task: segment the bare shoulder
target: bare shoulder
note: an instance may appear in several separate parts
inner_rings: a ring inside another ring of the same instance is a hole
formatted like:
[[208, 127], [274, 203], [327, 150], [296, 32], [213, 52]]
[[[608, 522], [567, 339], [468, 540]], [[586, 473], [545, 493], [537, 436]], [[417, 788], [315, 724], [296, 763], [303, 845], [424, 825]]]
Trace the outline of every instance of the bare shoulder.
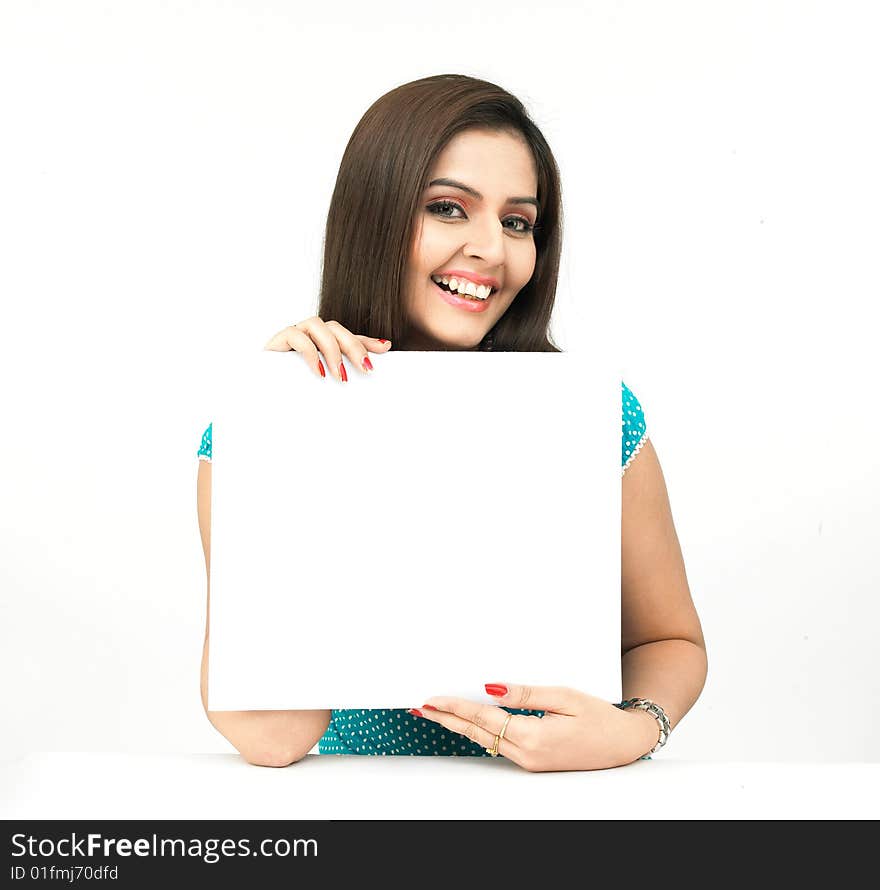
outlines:
[[649, 437], [622, 477], [621, 579], [622, 621], [622, 652], [644, 643], [662, 639], [685, 639], [705, 647], [701, 626], [692, 600], [683, 557], [674, 523], [664, 475], [654, 447]]

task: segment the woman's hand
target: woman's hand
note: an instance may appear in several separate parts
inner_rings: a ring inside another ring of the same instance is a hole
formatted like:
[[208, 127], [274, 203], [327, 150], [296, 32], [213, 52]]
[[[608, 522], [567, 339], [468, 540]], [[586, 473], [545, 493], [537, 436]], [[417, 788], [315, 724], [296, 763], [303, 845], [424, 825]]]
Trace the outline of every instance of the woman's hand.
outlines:
[[[502, 706], [514, 709], [544, 710], [544, 717], [512, 714], [496, 751], [531, 772], [604, 769], [631, 763], [649, 751], [658, 742], [659, 732], [656, 720], [644, 711], [622, 710], [607, 701], [567, 687], [534, 687], [513, 685], [487, 684], [486, 689]], [[496, 735], [500, 733], [508, 714], [502, 707], [459, 698], [437, 696], [428, 699], [421, 709], [413, 712], [466, 737], [487, 749], [491, 749]]]
[[325, 322], [317, 315], [291, 326], [287, 327], [275, 334], [264, 346], [264, 350], [285, 352], [293, 350], [301, 353], [317, 375], [325, 377], [324, 367], [318, 355], [320, 349], [337, 379], [343, 381], [348, 379], [342, 360], [343, 352], [363, 374], [373, 370], [367, 352], [386, 353], [391, 347], [390, 341], [354, 334], [336, 321]]

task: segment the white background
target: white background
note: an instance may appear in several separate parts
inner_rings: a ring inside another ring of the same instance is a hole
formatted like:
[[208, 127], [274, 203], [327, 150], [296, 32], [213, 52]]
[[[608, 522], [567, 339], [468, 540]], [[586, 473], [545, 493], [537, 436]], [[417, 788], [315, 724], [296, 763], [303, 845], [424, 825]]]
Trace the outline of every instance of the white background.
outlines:
[[871, 4], [846, 2], [535, 2], [418, 4], [375, 2], [358, 9], [326, 1], [316, 12], [296, 3], [7, 3], [0, 6], [0, 250], [2, 413], [0, 443], [0, 649], [3, 756], [31, 750], [229, 752], [200, 707], [199, 672], [204, 627], [205, 574], [196, 516], [196, 450], [209, 420], [201, 396], [212, 365], [314, 312], [324, 220], [341, 153], [360, 116], [376, 98], [401, 83], [435, 73], [461, 72], [492, 80], [522, 98], [553, 147], [563, 175], [566, 250], [554, 336], [562, 348], [574, 346], [592, 320], [620, 311], [623, 377], [640, 399], [665, 475], [694, 598], [707, 640], [710, 666], [706, 689], [659, 756], [696, 760], [877, 760], [880, 753], [876, 632], [880, 589], [875, 345], [880, 143], [876, 127], [877, 19]]

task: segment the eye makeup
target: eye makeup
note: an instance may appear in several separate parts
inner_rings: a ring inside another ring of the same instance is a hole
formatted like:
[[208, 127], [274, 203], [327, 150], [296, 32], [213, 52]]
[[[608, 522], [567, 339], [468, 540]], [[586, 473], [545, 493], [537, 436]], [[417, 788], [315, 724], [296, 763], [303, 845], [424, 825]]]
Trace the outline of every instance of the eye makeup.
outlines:
[[[448, 211], [452, 209], [458, 209], [464, 214], [466, 211], [459, 202], [448, 199], [440, 199], [427, 205], [426, 210], [430, 213], [440, 218], [453, 219], [459, 219], [462, 217], [456, 217], [448, 216]], [[528, 219], [523, 216], [517, 215], [508, 215], [504, 220], [511, 220], [519, 224], [520, 228], [509, 229], [518, 235], [528, 235], [532, 233], [536, 227]]]

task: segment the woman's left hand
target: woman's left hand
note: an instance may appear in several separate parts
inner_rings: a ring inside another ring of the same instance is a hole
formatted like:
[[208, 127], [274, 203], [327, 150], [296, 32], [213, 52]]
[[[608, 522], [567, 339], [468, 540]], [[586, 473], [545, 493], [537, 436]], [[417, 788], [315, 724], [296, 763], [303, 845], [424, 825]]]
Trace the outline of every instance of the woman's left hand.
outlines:
[[486, 684], [487, 693], [493, 695], [499, 706], [459, 698], [438, 696], [427, 699], [420, 709], [422, 716], [470, 739], [488, 750], [492, 748], [496, 735], [500, 733], [508, 714], [501, 706], [516, 709], [544, 711], [544, 716], [512, 714], [498, 748], [498, 753], [531, 772], [604, 769], [633, 762], [650, 750], [658, 740], [658, 727], [655, 719], [644, 711], [622, 710], [607, 701], [567, 687], [536, 687], [508, 684]]

